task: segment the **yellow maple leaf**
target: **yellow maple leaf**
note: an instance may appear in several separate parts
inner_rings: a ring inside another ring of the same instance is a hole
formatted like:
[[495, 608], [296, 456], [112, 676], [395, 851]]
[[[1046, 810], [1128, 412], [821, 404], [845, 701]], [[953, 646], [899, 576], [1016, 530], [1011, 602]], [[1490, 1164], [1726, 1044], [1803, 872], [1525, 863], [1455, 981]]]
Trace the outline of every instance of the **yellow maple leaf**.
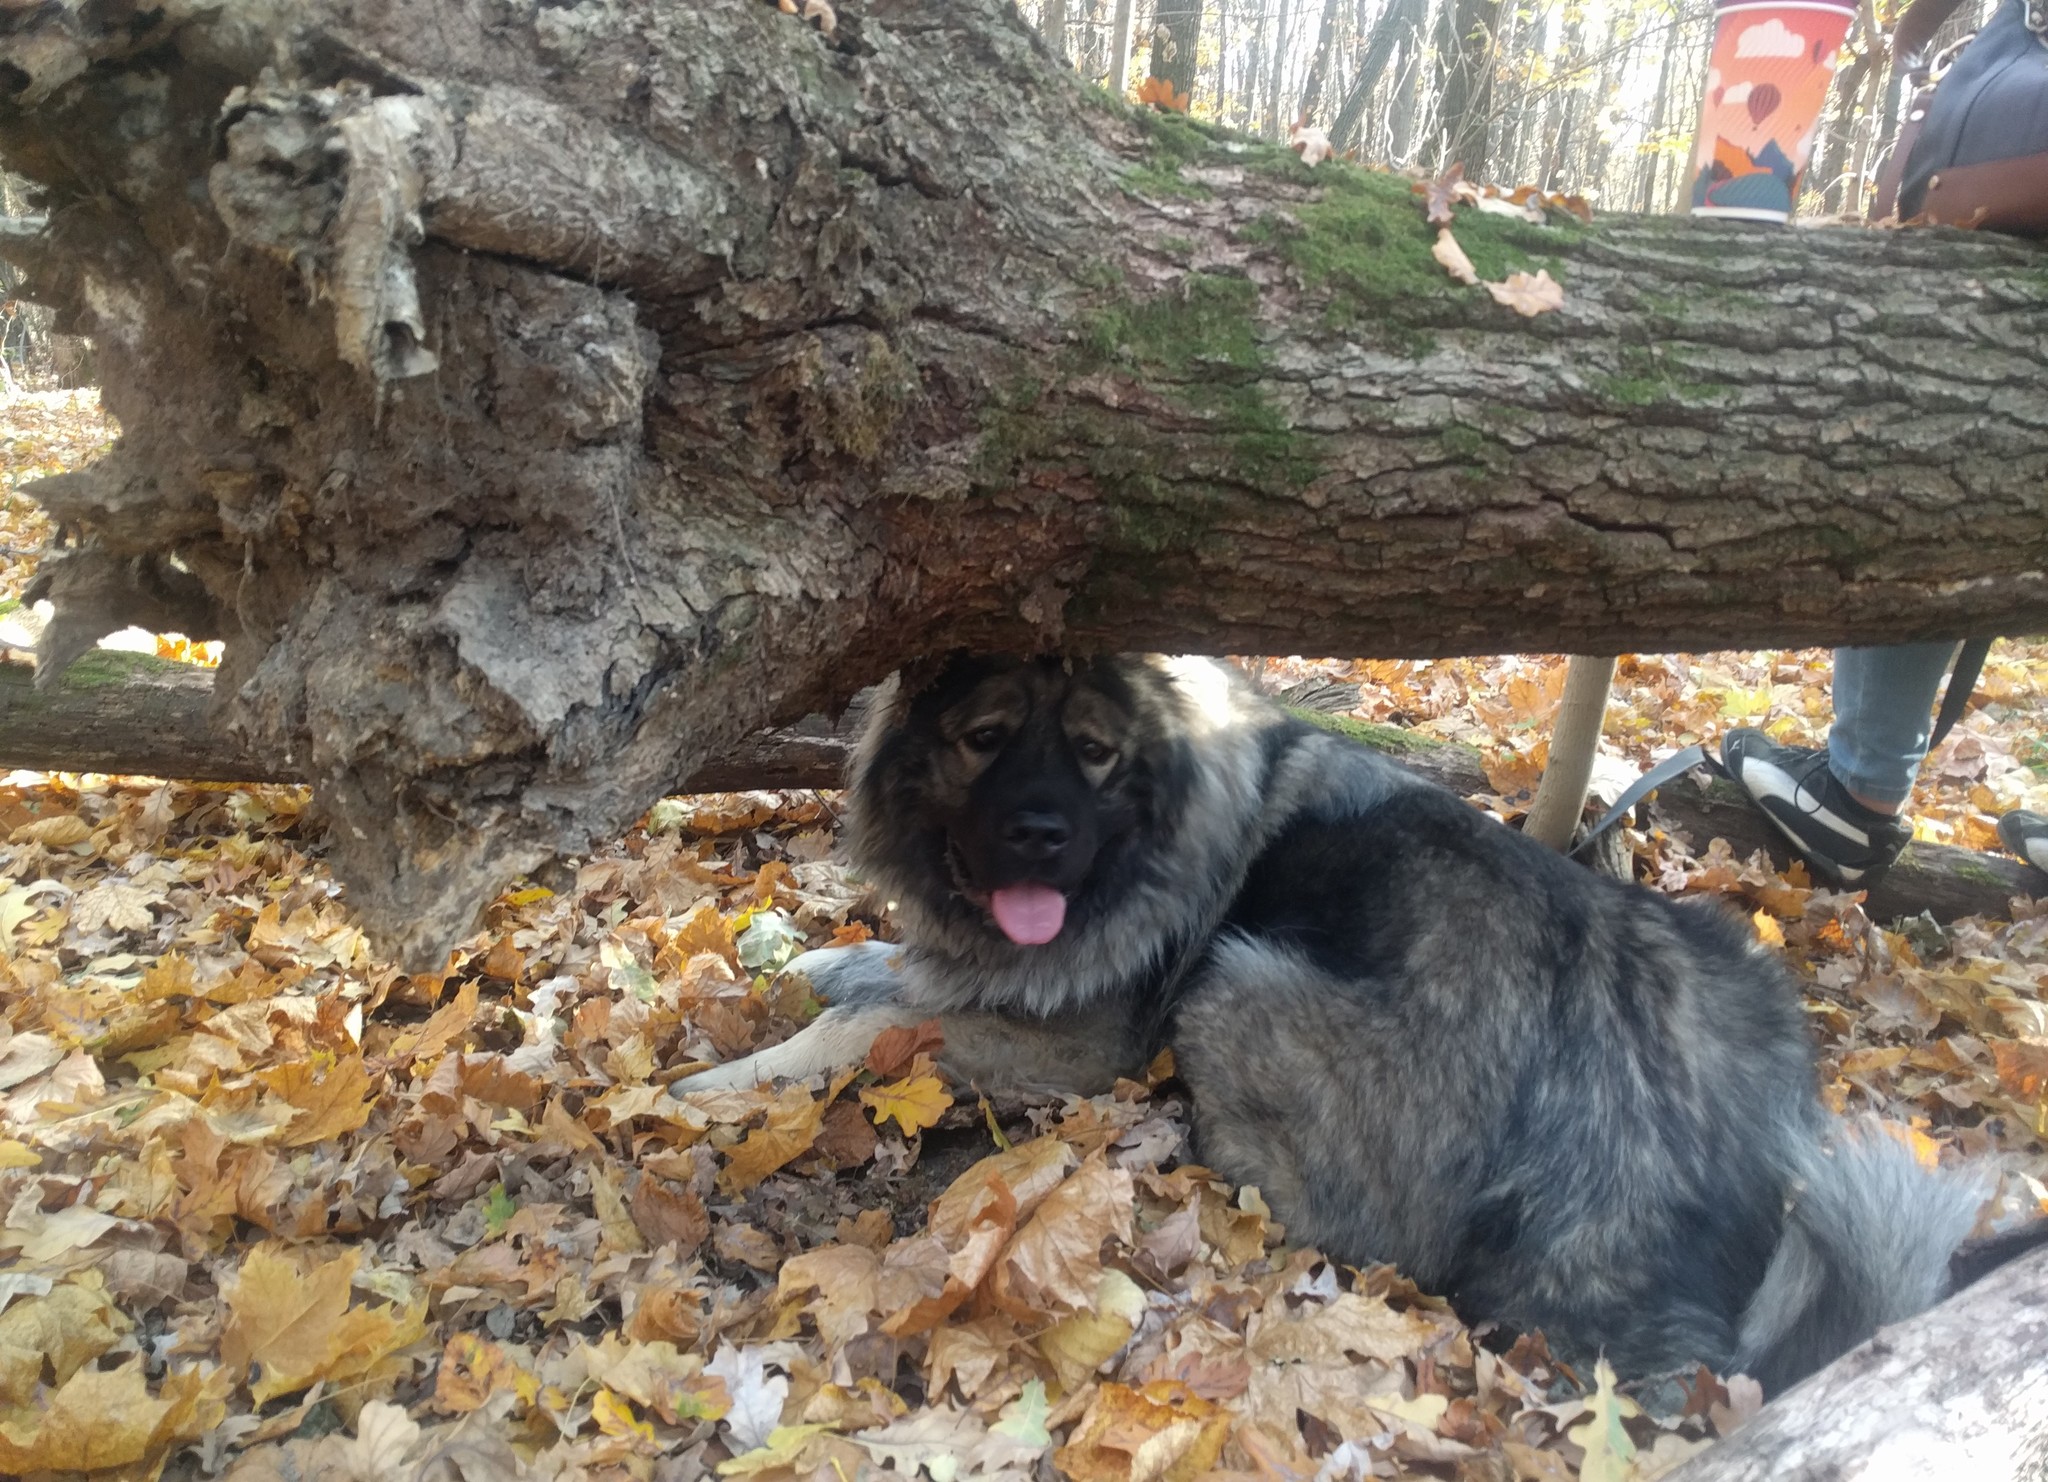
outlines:
[[939, 1079], [932, 1075], [912, 1075], [896, 1081], [862, 1090], [858, 1097], [869, 1110], [878, 1127], [893, 1117], [905, 1135], [912, 1135], [935, 1124], [954, 1101]]
[[393, 1042], [390, 1053], [394, 1057], [408, 1055], [423, 1059], [437, 1055], [466, 1030], [477, 1012], [480, 986], [474, 978], [464, 983], [453, 1000], [442, 1006], [416, 1029], [398, 1036]]
[[365, 1125], [375, 1101], [375, 1092], [363, 1057], [355, 1054], [338, 1060], [324, 1071], [313, 1061], [292, 1061], [257, 1077], [298, 1112], [285, 1131], [283, 1141], [287, 1146], [298, 1147], [324, 1141]]
[[225, 1294], [230, 1316], [221, 1336], [220, 1353], [229, 1374], [242, 1375], [253, 1361], [263, 1370], [250, 1392], [258, 1405], [278, 1395], [299, 1391], [318, 1379], [341, 1380], [359, 1375], [424, 1334], [425, 1301], [410, 1309], [350, 1307], [351, 1285], [361, 1252], [349, 1249], [334, 1260], [305, 1267], [280, 1243], [266, 1241], [252, 1249]]
[[43, 1399], [37, 1411], [14, 1414], [0, 1422], [0, 1473], [15, 1475], [101, 1471], [156, 1460], [175, 1442], [194, 1439], [218, 1426], [225, 1417], [226, 1374], [217, 1370], [203, 1375], [195, 1371], [166, 1375], [158, 1396], [151, 1396], [139, 1358], [110, 1372], [83, 1366]]
[[602, 1433], [615, 1439], [632, 1443], [636, 1449], [656, 1450], [654, 1429], [651, 1423], [638, 1419], [629, 1403], [609, 1390], [600, 1388], [592, 1401], [592, 1419]]
[[726, 1164], [717, 1177], [721, 1190], [729, 1195], [741, 1193], [761, 1182], [764, 1178], [810, 1149], [822, 1129], [825, 1106], [830, 1098], [814, 1099], [801, 1083], [788, 1088], [770, 1105], [766, 1125], [749, 1132], [746, 1138], [729, 1152]]
[[42, 1296], [16, 1301], [0, 1314], [0, 1404], [32, 1405], [45, 1361], [60, 1386], [88, 1362], [112, 1347], [133, 1326], [111, 1301], [95, 1273], [87, 1272], [75, 1283], [59, 1286]]
[[1143, 1475], [1169, 1482], [1187, 1482], [1214, 1466], [1233, 1425], [1231, 1415], [1174, 1381], [1155, 1381], [1135, 1390], [1119, 1383], [1103, 1383], [1074, 1432], [1072, 1440], [1053, 1455], [1056, 1470], [1077, 1482], [1121, 1482], [1137, 1473], [1142, 1459]]

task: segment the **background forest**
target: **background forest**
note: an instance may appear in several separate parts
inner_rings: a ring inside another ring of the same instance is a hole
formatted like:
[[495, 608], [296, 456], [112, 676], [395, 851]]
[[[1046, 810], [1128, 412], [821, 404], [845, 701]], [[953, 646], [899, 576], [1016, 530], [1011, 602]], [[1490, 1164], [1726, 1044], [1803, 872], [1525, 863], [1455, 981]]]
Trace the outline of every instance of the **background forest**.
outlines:
[[[1101, 1097], [1022, 1105], [943, 1083], [913, 1031], [833, 1080], [672, 1098], [677, 1067], [733, 1057], [790, 1034], [820, 1006], [776, 969], [800, 949], [890, 934], [888, 914], [836, 860], [837, 796], [800, 789], [667, 798], [629, 828], [503, 892], [437, 972], [408, 972], [374, 946], [331, 864], [335, 829], [305, 787], [0, 768], [0, 1475], [151, 1479], [853, 1479], [861, 1477], [1328, 1482], [1370, 1476], [1485, 1482], [1649, 1482], [1701, 1463], [1757, 1414], [1758, 1386], [1703, 1370], [1625, 1385], [1556, 1360], [1539, 1334], [1506, 1346], [1388, 1267], [1343, 1269], [1290, 1242], [1255, 1188], [1231, 1188], [1192, 1161], [1185, 1104], [1165, 1064]], [[1713, 7], [1659, 0], [1024, 0], [1022, 11], [1085, 76], [1125, 93], [1165, 76], [1198, 117], [1280, 140], [1303, 117], [1365, 164], [1585, 195], [1604, 214], [1678, 208]], [[1925, 1163], [1995, 1165], [1981, 1234], [2048, 1211], [2048, 911], [2023, 895], [1956, 919], [1887, 915], [1722, 839], [1628, 829], [1632, 873], [1652, 889], [1718, 899], [1796, 970], [1829, 1107], [1876, 1116]], [[1343, 690], [1346, 715], [1475, 756], [1471, 804], [1512, 822], [1541, 775], [1565, 687], [1564, 657], [1245, 659], [1266, 687]], [[10, 299], [0, 319], [0, 665], [24, 672], [40, 615], [19, 600], [58, 535], [24, 487], [103, 458], [121, 433], [88, 385], [91, 348]], [[1810, 746], [1829, 728], [1829, 653], [1624, 654], [1603, 722], [1597, 787], [1738, 725]], [[2048, 641], [1997, 644], [1966, 716], [1924, 767], [1910, 809], [1918, 841], [1993, 851], [2000, 813], [2048, 806]], [[1867, 5], [1851, 33], [1803, 207], [1808, 221], [1860, 210], [1892, 136], [1895, 90], [1884, 42], [1902, 7]], [[79, 668], [101, 675], [221, 662], [222, 645], [130, 629]]]
[[[1085, 76], [1122, 91], [1153, 75], [1171, 78], [1190, 95], [1193, 115], [1277, 140], [1298, 120], [1324, 128], [1335, 146], [1368, 164], [1436, 173], [1459, 161], [1469, 181], [1578, 193], [1605, 210], [1659, 212], [1677, 209], [1699, 107], [1715, 6], [1701, 0], [1249, 0], [1022, 0], [1021, 9]], [[1801, 213], [1807, 218], [1860, 212], [1895, 135], [1900, 89], [1885, 43], [1906, 5], [1864, 0], [1831, 94]], [[1987, 0], [1965, 0], [1936, 45], [1974, 30], [1994, 7]], [[1193, 34], [1192, 65], [1181, 50]]]

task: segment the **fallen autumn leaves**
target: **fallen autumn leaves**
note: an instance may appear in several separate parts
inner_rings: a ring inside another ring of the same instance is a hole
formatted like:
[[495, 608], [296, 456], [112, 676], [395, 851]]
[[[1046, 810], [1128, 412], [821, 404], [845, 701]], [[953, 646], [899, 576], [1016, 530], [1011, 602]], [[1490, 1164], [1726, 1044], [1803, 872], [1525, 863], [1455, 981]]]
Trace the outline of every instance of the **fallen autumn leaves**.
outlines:
[[[303, 838], [298, 792], [55, 782], [0, 791], [0, 932], [8, 941], [0, 1061], [8, 1305], [0, 1315], [0, 1470], [237, 1476], [655, 1476], [854, 1477], [862, 1467], [946, 1477], [1036, 1476], [1041, 1455], [1068, 1478], [1339, 1475], [1372, 1466], [1563, 1479], [1626, 1444], [1634, 1458], [1585, 1476], [1649, 1477], [1744, 1412], [1711, 1377], [1649, 1419], [1553, 1364], [1535, 1339], [1497, 1355], [1392, 1271], [1342, 1272], [1285, 1245], [1254, 1190], [1230, 1190], [1186, 1162], [1180, 1104], [1145, 1086], [1006, 1116], [997, 1147], [991, 1110], [930, 1074], [930, 1041], [905, 1030], [856, 1080], [669, 1098], [664, 1070], [784, 1034], [812, 1009], [800, 987], [755, 976], [804, 945], [860, 937], [856, 891], [824, 855], [826, 812], [815, 798], [750, 795], [679, 805], [560, 884], [508, 895], [441, 981], [408, 979], [372, 959]], [[1970, 1039], [2039, 1007], [2043, 927], [1981, 929], [1936, 968], [1904, 967], [1905, 942], [1868, 927], [1852, 903], [1708, 861], [1693, 873], [1751, 898], [1796, 951], [1827, 951], [1817, 1009], [1854, 1032], [1921, 1004], [1956, 1031], [1927, 1045], [1867, 1044], [1843, 1054], [1837, 1099], [1862, 1099], [1874, 1082], [1982, 1117], [1930, 1126], [1929, 1142], [2040, 1148], [2017, 1118], [2041, 1092], [2038, 1038]]]
[[[1647, 1478], [1751, 1413], [1754, 1388], [1701, 1375], [1619, 1394], [1597, 1373], [1568, 1373], [1532, 1338], [1497, 1353], [1391, 1270], [1341, 1271], [1287, 1245], [1255, 1189], [1229, 1189], [1186, 1161], [1184, 1112], [1163, 1079], [1065, 1105], [992, 1107], [931, 1073], [932, 1039], [902, 1030], [856, 1074], [811, 1084], [671, 1099], [664, 1082], [682, 1064], [727, 1058], [791, 1030], [814, 1009], [799, 985], [764, 978], [798, 949], [866, 935], [860, 891], [830, 862], [831, 810], [815, 796], [753, 794], [664, 802], [642, 828], [567, 872], [505, 896], [441, 978], [406, 978], [371, 955], [324, 870], [303, 792], [49, 777], [0, 786], [0, 1473], [262, 1478], [805, 1477], [1333, 1478], [1359, 1474], [1604, 1481]], [[1900, 1116], [1922, 1156], [2007, 1152], [2006, 1215], [2040, 1204], [2048, 1097], [2048, 917], [1883, 932], [1846, 898], [1716, 851], [1650, 839], [1641, 866], [1668, 889], [1724, 893], [1807, 973], [1830, 1099]], [[1298, 666], [1365, 685], [1364, 713], [1485, 745], [1500, 810], [1535, 775], [1561, 663], [1508, 659]], [[1625, 659], [1607, 735], [1634, 759], [1740, 720], [1808, 741], [1825, 725], [1825, 671], [1793, 656]], [[1974, 842], [1991, 813], [2040, 789], [2024, 760], [2048, 666], [2033, 649], [1995, 656], [1980, 709], [1927, 769], [1922, 823]]]

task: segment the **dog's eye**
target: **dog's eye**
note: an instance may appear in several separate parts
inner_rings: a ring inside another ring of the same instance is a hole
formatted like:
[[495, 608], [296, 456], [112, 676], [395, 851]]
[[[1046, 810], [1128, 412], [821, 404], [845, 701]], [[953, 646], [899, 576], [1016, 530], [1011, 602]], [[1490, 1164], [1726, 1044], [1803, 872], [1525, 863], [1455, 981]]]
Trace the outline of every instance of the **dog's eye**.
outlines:
[[978, 752], [991, 752], [1000, 747], [1005, 739], [1003, 727], [991, 725], [977, 728], [965, 734], [962, 738], [963, 743], [971, 750]]
[[1113, 748], [1096, 739], [1085, 737], [1075, 743], [1076, 753], [1085, 764], [1092, 766], [1105, 765], [1115, 758], [1116, 752]]

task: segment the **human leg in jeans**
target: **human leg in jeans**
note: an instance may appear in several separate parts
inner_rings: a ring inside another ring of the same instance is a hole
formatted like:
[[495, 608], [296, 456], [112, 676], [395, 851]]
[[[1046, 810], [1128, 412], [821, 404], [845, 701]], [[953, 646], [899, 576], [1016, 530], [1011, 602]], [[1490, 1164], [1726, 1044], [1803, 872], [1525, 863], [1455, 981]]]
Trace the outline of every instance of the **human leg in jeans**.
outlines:
[[1956, 644], [1945, 642], [1835, 650], [1833, 695], [1835, 715], [1826, 750], [1777, 745], [1759, 730], [1736, 730], [1722, 739], [1722, 755], [1728, 771], [1819, 875], [1835, 884], [1852, 887], [1872, 884], [1894, 860], [1912, 835], [1898, 817], [1928, 746], [1933, 705]]

